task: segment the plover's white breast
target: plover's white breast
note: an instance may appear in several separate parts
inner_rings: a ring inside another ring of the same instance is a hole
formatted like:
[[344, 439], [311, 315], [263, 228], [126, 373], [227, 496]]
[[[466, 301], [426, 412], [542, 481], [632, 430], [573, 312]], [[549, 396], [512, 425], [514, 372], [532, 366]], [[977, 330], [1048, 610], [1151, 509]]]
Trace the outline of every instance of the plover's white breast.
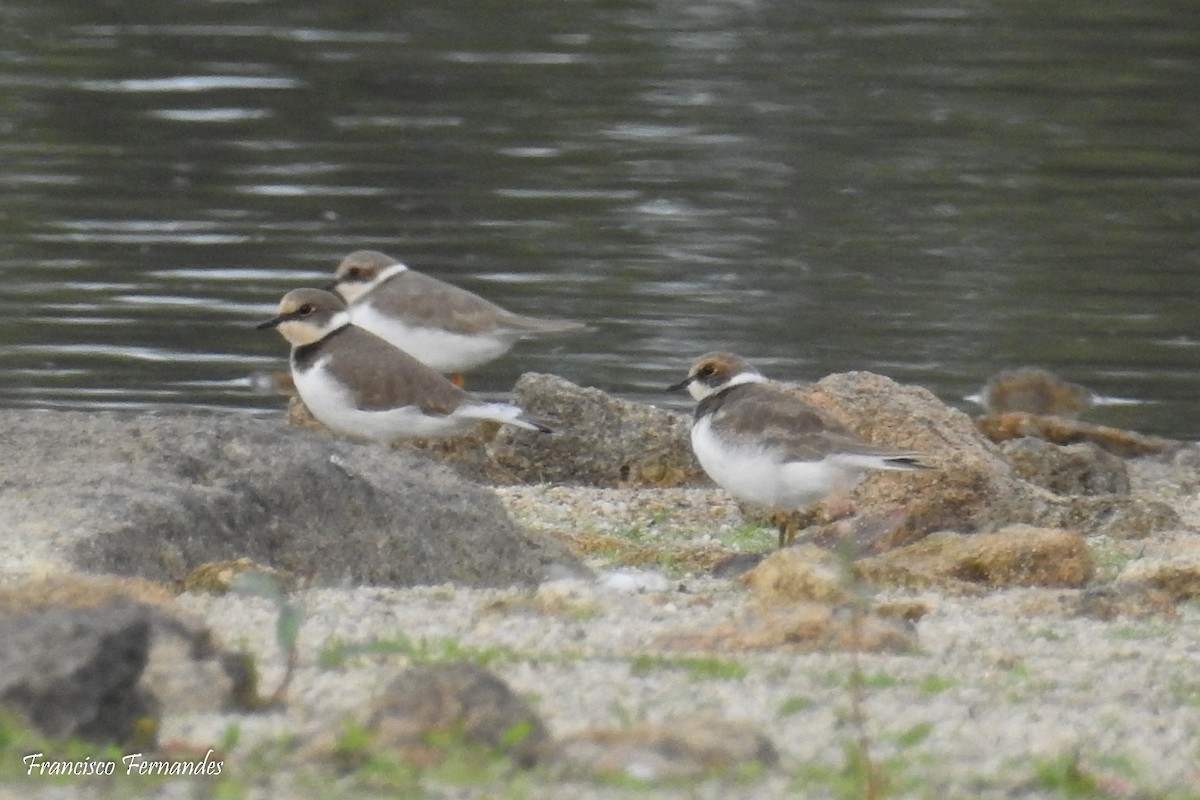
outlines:
[[839, 470], [826, 459], [810, 462], [784, 462], [780, 452], [766, 447], [751, 436], [725, 436], [713, 431], [710, 417], [704, 416], [695, 422], [691, 431], [693, 449], [702, 467], [716, 483], [740, 499], [766, 506], [790, 509], [801, 509], [827, 495], [839, 484]]
[[465, 372], [502, 356], [512, 348], [517, 337], [491, 334], [459, 334], [443, 329], [410, 325], [402, 320], [377, 309], [367, 300], [350, 305], [350, 315], [352, 323], [384, 339], [438, 372]]

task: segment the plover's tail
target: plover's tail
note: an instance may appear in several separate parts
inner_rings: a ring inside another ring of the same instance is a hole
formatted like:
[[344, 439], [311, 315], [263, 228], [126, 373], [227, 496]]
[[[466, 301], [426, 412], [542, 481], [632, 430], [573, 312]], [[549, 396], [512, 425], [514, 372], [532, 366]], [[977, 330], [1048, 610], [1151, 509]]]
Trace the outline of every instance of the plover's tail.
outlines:
[[910, 471], [933, 469], [937, 468], [921, 461], [923, 454], [912, 452], [881, 451], [883, 452], [874, 452], [841, 453], [831, 458], [839, 463], [856, 469], [867, 470], [887, 470]]
[[588, 331], [593, 329], [586, 324], [571, 320], [551, 318], [544, 318], [513, 314], [507, 321], [508, 334], [522, 338], [547, 334]]
[[481, 403], [459, 411], [462, 416], [485, 420], [489, 420], [511, 425], [525, 429], [545, 433], [553, 433], [553, 429], [541, 421], [527, 415], [517, 406], [505, 403]]

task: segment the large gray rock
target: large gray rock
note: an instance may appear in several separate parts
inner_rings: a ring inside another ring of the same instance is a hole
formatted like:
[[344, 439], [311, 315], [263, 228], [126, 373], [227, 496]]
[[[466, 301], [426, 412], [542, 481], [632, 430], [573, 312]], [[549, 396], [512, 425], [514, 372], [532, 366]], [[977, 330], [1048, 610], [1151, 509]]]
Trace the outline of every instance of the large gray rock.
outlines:
[[178, 580], [199, 564], [242, 557], [307, 576], [322, 584], [412, 585], [451, 582], [473, 585], [506, 585], [537, 582], [550, 571], [578, 569], [577, 562], [555, 543], [527, 534], [514, 526], [494, 494], [417, 455], [339, 439], [326, 434], [288, 428], [283, 422], [236, 415], [181, 414], [124, 416], [108, 413], [0, 411], [0, 429], [5, 431], [0, 470], [0, 529], [9, 534], [0, 545], [0, 568], [10, 572], [32, 572], [64, 556], [85, 570]]
[[152, 624], [147, 608], [131, 606], [89, 609], [57, 609], [0, 617], [0, 706], [16, 712], [44, 735], [53, 738], [77, 737], [99, 743], [125, 743], [135, 739], [139, 731], [154, 729], [157, 718], [157, 702], [139, 683], [148, 658]]

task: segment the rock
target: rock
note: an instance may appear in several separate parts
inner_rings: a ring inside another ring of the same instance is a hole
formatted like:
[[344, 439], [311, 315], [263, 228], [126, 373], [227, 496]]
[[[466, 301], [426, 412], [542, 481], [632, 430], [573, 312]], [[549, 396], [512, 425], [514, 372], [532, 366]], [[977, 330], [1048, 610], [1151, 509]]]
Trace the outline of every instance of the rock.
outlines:
[[878, 512], [864, 511], [847, 518], [807, 525], [804, 529], [804, 541], [833, 552], [847, 553], [854, 558], [885, 552], [911, 539], [910, 521], [908, 512], [904, 508], [897, 507]]
[[646, 570], [628, 569], [618, 569], [601, 575], [598, 580], [598, 585], [607, 590], [624, 593], [663, 593], [672, 591], [677, 587], [671, 580], [661, 573]]
[[569, 770], [599, 777], [621, 776], [644, 782], [703, 777], [745, 765], [773, 766], [778, 763], [778, 753], [768, 737], [752, 726], [702, 714], [658, 724], [640, 724], [630, 728], [588, 730], [564, 740], [560, 746], [560, 760]]
[[45, 736], [56, 739], [75, 737], [102, 744], [147, 744], [157, 726], [158, 712], [156, 700], [139, 683], [148, 658], [152, 625], [146, 607], [131, 605], [120, 607], [80, 609], [53, 609], [0, 617], [0, 706], [16, 712]]
[[1200, 597], [1200, 555], [1190, 554], [1164, 559], [1143, 558], [1133, 561], [1126, 565], [1117, 578], [1118, 584], [1141, 584], [1164, 591], [1177, 601], [1187, 601]]
[[769, 555], [753, 569], [739, 577], [739, 581], [751, 589], [759, 598], [772, 602], [811, 601], [836, 604], [850, 602], [854, 594], [847, 585], [842, 564], [836, 555], [814, 545], [802, 544], [777, 550]]
[[1074, 528], [1084, 531], [1089, 535], [1100, 535], [1118, 539], [1142, 539], [1159, 532], [1178, 528], [1181, 524], [1180, 516], [1168, 503], [1140, 496], [1099, 495], [1070, 497], [1065, 503], [1049, 506], [1039, 515], [1039, 521], [1046, 526]]
[[521, 766], [528, 767], [543, 759], [550, 751], [550, 739], [543, 723], [529, 705], [491, 672], [469, 663], [452, 663], [410, 668], [396, 677], [372, 707], [365, 727], [374, 734], [376, 745], [398, 749], [406, 759], [418, 764], [435, 763], [443, 757], [445, 748], [436, 746], [439, 736], [461, 737], [463, 741], [503, 752]]
[[298, 588], [299, 582], [295, 576], [255, 562], [247, 557], [230, 560], [201, 564], [190, 572], [178, 583], [182, 592], [200, 592], [225, 593], [234, 588], [237, 582], [243, 575], [252, 574], [259, 575], [272, 581], [284, 591], [290, 591]]
[[1170, 504], [1161, 501], [1143, 498], [1134, 498], [1132, 502], [1117, 504], [1101, 523], [1088, 532], [1117, 539], [1143, 539], [1159, 532], [1180, 528], [1182, 522], [1180, 516]]
[[251, 705], [256, 697], [252, 668], [247, 655], [223, 650], [206, 627], [175, 613], [169, 606], [174, 597], [159, 585], [134, 578], [76, 575], [53, 575], [0, 588], [0, 616], [54, 611], [64, 613], [80, 609], [142, 608], [151, 626], [150, 643], [138, 689], [149, 693], [166, 715], [189, 711], [214, 711]]
[[515, 402], [533, 416], [548, 421], [557, 431], [551, 436], [525, 437], [502, 427], [492, 444], [492, 455], [498, 465], [525, 482], [545, 482], [589, 485], [602, 487], [675, 486], [708, 482], [690, 451], [688, 416], [621, 399], [592, 388], [581, 387], [553, 375], [529, 373], [521, 376], [514, 388]]
[[1076, 531], [1016, 525], [995, 532], [970, 535], [942, 532], [930, 536], [915, 544], [855, 562], [855, 570], [861, 579], [872, 586], [915, 588], [939, 587], [971, 591], [972, 587], [1040, 586], [1053, 587], [1081, 587], [1094, 575], [1094, 565], [1083, 537]]
[[1112, 584], [1085, 588], [1068, 603], [1069, 614], [1100, 620], [1110, 620], [1120, 618], [1147, 618], [1152, 617], [1173, 620], [1180, 616], [1174, 599], [1168, 591], [1141, 583], [1121, 581]]
[[0, 526], [23, 545], [20, 557], [6, 559], [9, 571], [41, 569], [60, 552], [70, 553], [82, 569], [177, 581], [200, 564], [245, 558], [325, 584], [375, 584], [401, 586], [450, 582], [472, 585], [532, 584], [552, 570], [577, 571], [582, 568], [559, 544], [516, 529], [494, 494], [419, 456], [286, 427], [279, 422], [236, 415], [140, 415], [0, 410], [7, 445], [25, 456], [0, 463]]
[[1057, 417], [1043, 416], [1019, 412], [1009, 412], [1000, 414], [983, 416], [974, 421], [978, 428], [993, 442], [1000, 442], [1023, 437], [1033, 437], [1061, 445], [1067, 445], [1080, 442], [1090, 442], [1117, 456], [1130, 457], [1173, 452], [1182, 445], [1179, 441]]
[[1000, 615], [1014, 620], [1027, 621], [1033, 618], [1083, 618], [1104, 621], [1123, 619], [1146, 619], [1177, 620], [1180, 615], [1175, 602], [1167, 592], [1139, 583], [1111, 583], [1095, 583], [1076, 589], [1033, 587], [1013, 588], [981, 597], [974, 602], [978, 613], [987, 616]]
[[925, 388], [900, 385], [887, 378], [864, 371], [831, 375], [810, 387], [790, 386], [787, 390], [831, 414], [872, 444], [920, 452], [927, 455], [923, 460], [938, 468], [922, 472], [870, 472], [855, 491], [854, 498], [860, 510], [881, 513], [901, 508], [906, 518], [875, 548], [886, 549], [915, 541], [935, 530], [971, 531], [995, 525], [996, 518], [1028, 520], [1037, 504], [1027, 483], [1019, 479], [994, 445], [983, 438], [966, 415], [945, 405]]
[[911, 652], [917, 649], [918, 641], [914, 626], [900, 613], [880, 613], [869, 607], [797, 601], [790, 604], [777, 604], [751, 609], [736, 619], [703, 631], [673, 633], [662, 638], [661, 645], [667, 648], [721, 653], [781, 649], [798, 652], [821, 652], [851, 650], [867, 652]]
[[712, 577], [729, 579], [738, 578], [753, 569], [770, 555], [770, 553], [756, 552], [758, 553], [734, 553], [721, 558], [711, 568]]
[[257, 698], [252, 665], [247, 655], [228, 651], [219, 646], [209, 630], [200, 624], [180, 616], [169, 608], [174, 596], [159, 585], [138, 579], [68, 574], [59, 574], [26, 581], [0, 588], [0, 615], [55, 611], [62, 614], [81, 609], [108, 611], [120, 608], [140, 608], [151, 626], [151, 636], [138, 688], [148, 693], [165, 713], [220, 710], [252, 706]]
[[1130, 490], [1129, 474], [1124, 461], [1093, 443], [1088, 442], [1059, 446], [1030, 436], [1004, 442], [1000, 449], [1020, 477], [1060, 495], [1128, 494]]
[[1092, 407], [1095, 399], [1092, 392], [1081, 385], [1066, 381], [1042, 368], [1025, 367], [1000, 372], [993, 376], [979, 393], [988, 415], [1013, 411], [1044, 415], [1072, 418]]

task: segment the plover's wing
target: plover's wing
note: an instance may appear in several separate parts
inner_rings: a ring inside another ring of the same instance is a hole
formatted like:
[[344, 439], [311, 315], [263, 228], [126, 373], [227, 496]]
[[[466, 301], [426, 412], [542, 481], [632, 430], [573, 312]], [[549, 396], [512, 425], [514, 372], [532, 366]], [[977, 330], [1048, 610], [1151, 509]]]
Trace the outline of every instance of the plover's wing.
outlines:
[[[461, 404], [472, 401], [467, 393], [443, 376], [406, 353], [367, 331], [352, 326], [341, 334], [347, 341], [326, 364], [326, 369], [349, 385], [352, 374], [356, 408], [371, 411], [380, 411], [401, 406], [413, 406], [432, 416], [447, 416]], [[361, 346], [372, 339], [371, 347]]]
[[919, 453], [872, 446], [838, 421], [802, 400], [762, 384], [745, 384], [726, 391], [729, 400], [713, 414], [713, 430], [744, 446], [761, 448], [782, 462], [814, 462], [829, 457], [841, 458], [865, 468], [888, 469], [924, 469]]
[[579, 323], [565, 320], [543, 319], [513, 313], [467, 290], [411, 269], [394, 276], [363, 298], [362, 302], [369, 302], [380, 311], [400, 318], [412, 326], [440, 329], [463, 335], [503, 335], [515, 338], [540, 333], [562, 332], [587, 327]]

